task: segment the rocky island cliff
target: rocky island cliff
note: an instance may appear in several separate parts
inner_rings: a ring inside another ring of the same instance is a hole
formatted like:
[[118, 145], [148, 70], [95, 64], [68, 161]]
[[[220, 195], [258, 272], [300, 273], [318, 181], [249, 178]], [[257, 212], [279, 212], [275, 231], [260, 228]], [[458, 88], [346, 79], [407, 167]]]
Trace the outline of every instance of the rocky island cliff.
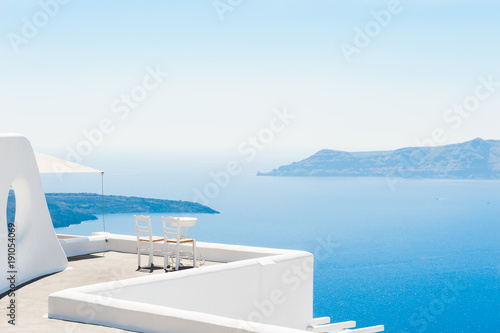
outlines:
[[[99, 194], [87, 193], [47, 193], [46, 196], [47, 205], [55, 228], [64, 227], [74, 224], [78, 224], [84, 221], [97, 220], [97, 216], [101, 214], [103, 209], [102, 196]], [[195, 213], [218, 214], [219, 212], [198, 203], [186, 201], [180, 201], [123, 196], [106, 195], [104, 198], [104, 210], [106, 214], [129, 213]], [[14, 193], [12, 190], [9, 194], [7, 208], [7, 214], [9, 222], [14, 220], [15, 210], [15, 198]]]
[[334, 150], [322, 150], [303, 160], [282, 166], [269, 172], [259, 172], [258, 176], [308, 176], [331, 177], [392, 177], [415, 178], [488, 179], [500, 179], [500, 140], [485, 140], [478, 138], [464, 143], [432, 147], [411, 147], [388, 151], [360, 152], [349, 152]]

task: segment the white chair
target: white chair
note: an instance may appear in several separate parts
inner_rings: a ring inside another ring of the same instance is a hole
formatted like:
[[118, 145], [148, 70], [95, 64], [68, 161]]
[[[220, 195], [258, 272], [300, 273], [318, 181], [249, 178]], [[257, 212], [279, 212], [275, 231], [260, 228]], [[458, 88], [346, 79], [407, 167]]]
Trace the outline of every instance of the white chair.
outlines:
[[[165, 272], [169, 266], [169, 259], [175, 258], [175, 270], [178, 270], [180, 265], [180, 261], [183, 256], [193, 260], [193, 267], [197, 268], [196, 247], [196, 242], [194, 239], [187, 237], [187, 227], [195, 225], [197, 218], [175, 217], [162, 217], [164, 244], [164, 267]], [[185, 244], [187, 243], [192, 243], [192, 253], [181, 252], [181, 244]], [[170, 248], [172, 245], [173, 249]]]
[[141, 215], [139, 216], [134, 215], [134, 218], [136, 226], [137, 242], [138, 264], [138, 269], [141, 269], [141, 254], [149, 255], [149, 267], [152, 268], [154, 267], [153, 259], [154, 251], [154, 242], [161, 242], [165, 239], [162, 237], [152, 235], [151, 222], [150, 217]]

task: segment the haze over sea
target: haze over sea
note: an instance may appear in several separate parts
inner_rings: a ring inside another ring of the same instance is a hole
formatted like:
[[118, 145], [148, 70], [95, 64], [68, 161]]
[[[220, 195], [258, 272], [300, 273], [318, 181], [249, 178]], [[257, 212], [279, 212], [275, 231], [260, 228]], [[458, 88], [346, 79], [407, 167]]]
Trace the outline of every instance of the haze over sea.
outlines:
[[[209, 202], [208, 206], [222, 212], [216, 215], [195, 215], [199, 222], [189, 233], [199, 241], [306, 250], [315, 254], [314, 317], [330, 316], [334, 322], [356, 319], [358, 326], [384, 324], [387, 332], [497, 332], [500, 325], [500, 224], [500, 181], [438, 180], [405, 180], [391, 189], [385, 178], [306, 178], [256, 177], [256, 170], [268, 170], [281, 164], [267, 161], [244, 169], [242, 173], [231, 178], [230, 184]], [[129, 195], [180, 200], [194, 200], [194, 187], [202, 190], [211, 180], [209, 173], [224, 170], [224, 164], [175, 163], [160, 156], [142, 156], [135, 159], [111, 158], [100, 165], [105, 171], [105, 194]], [[43, 177], [45, 192], [101, 192], [100, 175], [63, 175], [62, 182], [54, 175]], [[135, 229], [132, 214], [105, 215], [107, 232], [134, 235]], [[84, 235], [102, 230], [102, 217], [98, 220], [60, 229], [56, 232]], [[173, 214], [151, 214], [156, 230], [160, 234], [160, 216]]]

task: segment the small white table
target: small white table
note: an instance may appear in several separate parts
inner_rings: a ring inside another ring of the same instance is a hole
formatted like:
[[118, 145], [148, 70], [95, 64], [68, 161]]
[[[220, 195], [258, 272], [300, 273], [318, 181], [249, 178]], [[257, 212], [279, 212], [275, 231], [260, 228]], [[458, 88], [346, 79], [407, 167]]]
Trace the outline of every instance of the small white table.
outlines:
[[183, 238], [187, 237], [187, 228], [192, 226], [196, 226], [197, 218], [187, 217], [167, 217], [166, 220], [168, 222], [174, 227], [180, 227], [182, 232], [181, 233], [181, 238]]
[[166, 220], [174, 226], [177, 226], [179, 223], [181, 227], [186, 227], [193, 226], [196, 224], [197, 218], [189, 217], [167, 217]]

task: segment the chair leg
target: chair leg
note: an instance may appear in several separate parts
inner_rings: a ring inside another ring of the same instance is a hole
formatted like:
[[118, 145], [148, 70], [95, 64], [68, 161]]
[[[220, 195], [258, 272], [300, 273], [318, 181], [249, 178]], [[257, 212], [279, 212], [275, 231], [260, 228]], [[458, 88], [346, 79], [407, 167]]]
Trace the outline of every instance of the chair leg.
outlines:
[[149, 252], [149, 267], [152, 268], [154, 267], [153, 260], [153, 245], [150, 245]]
[[140, 269], [141, 265], [141, 250], [139, 244], [137, 248], [138, 258], [138, 269]]
[[197, 266], [197, 259], [196, 246], [196, 242], [197, 241], [193, 240], [193, 268], [196, 268]]
[[179, 270], [180, 260], [180, 244], [181, 243], [177, 242], [176, 247], [176, 261], [175, 270], [177, 271]]
[[166, 273], [167, 270], [168, 262], [168, 243], [164, 245], [164, 262], [163, 267]]

